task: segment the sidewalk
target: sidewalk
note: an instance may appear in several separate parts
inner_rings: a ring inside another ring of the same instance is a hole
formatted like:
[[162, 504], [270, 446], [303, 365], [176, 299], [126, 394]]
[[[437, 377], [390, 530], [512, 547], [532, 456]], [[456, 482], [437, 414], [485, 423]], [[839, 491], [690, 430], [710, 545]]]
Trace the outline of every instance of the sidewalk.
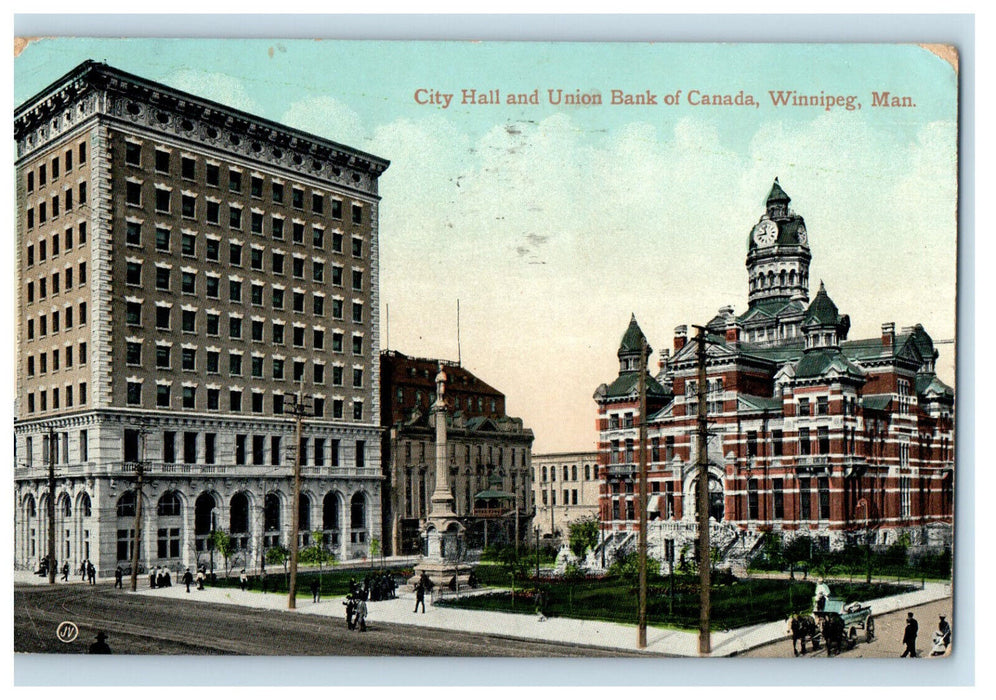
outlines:
[[[636, 651], [636, 626], [609, 622], [555, 618], [539, 621], [536, 615], [477, 611], [427, 605], [425, 613], [413, 613], [415, 601], [414, 593], [405, 591], [396, 600], [368, 602], [368, 619], [373, 626], [380, 622], [491, 635]], [[341, 597], [327, 598], [316, 604], [308, 595], [299, 595], [295, 612], [287, 610], [287, 594], [269, 594], [225, 588], [209, 588], [199, 592], [193, 586], [189, 595], [182, 584], [163, 589], [150, 589], [140, 583], [138, 594], [283, 611], [293, 614], [310, 614], [345, 619]], [[786, 638], [786, 622], [782, 620], [724, 632], [712, 632], [712, 657], [737, 655], [753, 648]], [[691, 657], [698, 657], [698, 632], [648, 627], [646, 653]], [[875, 616], [949, 597], [952, 589], [949, 584], [927, 583], [924, 589], [870, 601]]]

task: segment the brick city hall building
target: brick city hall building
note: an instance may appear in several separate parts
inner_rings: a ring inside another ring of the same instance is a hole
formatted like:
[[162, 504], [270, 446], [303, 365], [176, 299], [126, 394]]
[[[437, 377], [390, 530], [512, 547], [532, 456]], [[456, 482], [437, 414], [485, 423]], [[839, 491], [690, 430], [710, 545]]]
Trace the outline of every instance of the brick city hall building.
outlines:
[[[15, 412], [15, 566], [30, 569], [47, 553], [47, 500], [55, 497], [56, 560], [75, 567], [88, 558], [102, 575], [130, 565], [136, 501], [135, 478], [139, 463], [145, 470], [139, 562], [178, 569], [207, 561], [211, 531], [226, 530], [236, 542], [235, 566], [257, 567], [267, 546], [289, 544], [295, 435], [286, 395], [300, 391], [311, 400], [299, 450], [303, 467], [300, 532], [304, 544], [317, 529], [339, 558], [362, 556], [380, 531], [378, 225], [378, 178], [388, 166], [387, 160], [99, 64], [86, 61], [15, 110], [17, 233], [17, 398]], [[49, 494], [46, 478], [50, 456], [58, 473], [55, 494]]]
[[[780, 533], [787, 539], [806, 533], [819, 547], [838, 548], [849, 542], [893, 543], [903, 533], [912, 544], [939, 547], [951, 542], [954, 458], [953, 431], [954, 392], [934, 374], [938, 353], [930, 336], [919, 324], [896, 333], [894, 323], [883, 323], [881, 337], [849, 341], [850, 317], [840, 314], [821, 281], [817, 295], [809, 300], [809, 242], [803, 218], [788, 208], [789, 199], [776, 180], [768, 196], [766, 210], [749, 234], [747, 264], [749, 283], [747, 311], [738, 316], [727, 306], [706, 325], [709, 493], [714, 542], [727, 559], [746, 558], [765, 532]], [[644, 336], [634, 316], [621, 342], [619, 377], [596, 391], [599, 462], [605, 475], [601, 483], [600, 516], [612, 533], [609, 546], [631, 542], [637, 525], [638, 472], [639, 372], [646, 372], [650, 535], [652, 555], [663, 556], [694, 542], [696, 499], [697, 342], [682, 325], [675, 330], [673, 354], [663, 351], [655, 377], [640, 362]]]

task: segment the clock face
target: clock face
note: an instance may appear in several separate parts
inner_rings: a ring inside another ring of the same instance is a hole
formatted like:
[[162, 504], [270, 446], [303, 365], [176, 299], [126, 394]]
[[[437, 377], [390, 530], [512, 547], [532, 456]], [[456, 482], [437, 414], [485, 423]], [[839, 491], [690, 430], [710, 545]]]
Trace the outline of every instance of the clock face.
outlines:
[[763, 220], [756, 225], [754, 231], [754, 239], [757, 244], [765, 246], [773, 244], [777, 237], [778, 233], [778, 229], [777, 224], [770, 220]]
[[797, 239], [800, 244], [807, 244], [807, 233], [805, 227], [800, 226], [797, 232]]

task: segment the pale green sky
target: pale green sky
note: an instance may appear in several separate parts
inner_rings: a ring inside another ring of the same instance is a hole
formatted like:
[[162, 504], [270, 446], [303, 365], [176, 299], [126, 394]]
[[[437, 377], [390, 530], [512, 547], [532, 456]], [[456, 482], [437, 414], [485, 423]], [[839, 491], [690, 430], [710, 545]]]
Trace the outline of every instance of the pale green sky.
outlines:
[[[674, 325], [706, 322], [721, 305], [746, 309], [746, 242], [774, 176], [779, 176], [795, 210], [806, 218], [813, 258], [812, 287], [822, 278], [833, 300], [852, 320], [851, 338], [877, 336], [886, 320], [900, 327], [921, 322], [936, 340], [955, 337], [957, 78], [951, 66], [924, 49], [911, 45], [573, 44], [51, 39], [32, 43], [15, 61], [15, 105], [88, 58], [387, 157], [393, 163], [381, 180], [381, 297], [390, 307], [390, 348], [422, 356], [456, 357], [456, 299], [460, 299], [463, 362], [472, 371], [507, 394], [508, 409], [536, 432], [536, 451], [591, 449], [594, 445], [594, 388], [617, 375], [616, 348], [633, 311], [655, 349], [671, 346]], [[600, 92], [607, 104], [612, 90], [682, 94], [679, 105], [575, 107], [545, 103], [549, 88]], [[769, 89], [858, 96], [860, 110], [772, 107]], [[467, 105], [457, 104], [463, 88], [540, 93], [541, 105]], [[691, 107], [685, 98], [692, 91], [753, 94], [760, 107]], [[915, 109], [872, 109], [872, 90], [912, 96]], [[415, 104], [419, 88], [457, 94], [449, 108]], [[953, 383], [953, 345], [941, 345], [940, 376]]]

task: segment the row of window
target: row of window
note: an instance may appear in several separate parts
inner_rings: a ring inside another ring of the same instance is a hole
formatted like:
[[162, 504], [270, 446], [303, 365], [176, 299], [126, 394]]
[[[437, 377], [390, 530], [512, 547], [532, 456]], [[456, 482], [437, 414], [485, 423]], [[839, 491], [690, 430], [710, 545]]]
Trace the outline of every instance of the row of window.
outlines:
[[[474, 464], [478, 466], [484, 464], [502, 466], [505, 462], [505, 448], [501, 446], [487, 445], [485, 450], [485, 445], [477, 444], [472, 451], [472, 445], [466, 444], [461, 446], [453, 442], [449, 442], [449, 456], [451, 460], [456, 460], [458, 448], [462, 447], [463, 452], [464, 464], [470, 465], [472, 455], [476, 456]], [[420, 441], [416, 443], [419, 449], [419, 463], [425, 464], [427, 460], [427, 444], [433, 444]], [[413, 464], [412, 442], [407, 440], [404, 444], [404, 455], [406, 464]], [[509, 466], [516, 467], [517, 455], [517, 450], [514, 446], [509, 451]], [[523, 448], [518, 453], [519, 466], [526, 467], [527, 449]]]
[[[48, 464], [50, 459], [49, 448], [53, 449], [52, 460], [56, 465], [70, 463], [69, 453], [70, 444], [68, 432], [52, 432], [51, 437], [45, 434], [41, 435], [41, 464]], [[79, 431], [78, 445], [79, 449], [79, 462], [85, 462], [89, 461], [88, 450], [88, 431], [84, 429]], [[34, 440], [32, 436], [26, 436], [25, 443], [24, 466], [31, 467], [34, 459]], [[71, 515], [69, 500], [65, 500], [64, 506], [66, 516]], [[89, 498], [84, 494], [87, 511], [85, 515], [89, 516]], [[81, 398], [81, 404], [85, 395], [85, 384], [81, 384], [83, 391]]]
[[[207, 272], [202, 276], [205, 280], [203, 289], [198, 289], [198, 271], [193, 269], [181, 269], [179, 290], [182, 294], [203, 296], [220, 300], [222, 281], [221, 275]], [[154, 285], [156, 290], [169, 292], [173, 289], [173, 275], [172, 266], [165, 264], [155, 264], [155, 274]], [[142, 287], [143, 261], [128, 259], [126, 263], [125, 275], [126, 285], [134, 287]], [[229, 276], [227, 298], [230, 303], [243, 303], [244, 280], [236, 276]], [[249, 285], [248, 299], [253, 306], [264, 306], [265, 283], [252, 281]], [[270, 303], [278, 310], [283, 310], [286, 291], [283, 287], [271, 284]], [[312, 295], [312, 308], [314, 315], [324, 315], [325, 293], [315, 291]], [[293, 290], [291, 296], [294, 312], [303, 313], [305, 306], [305, 294], [303, 290]], [[312, 261], [312, 280], [322, 284], [325, 280], [325, 263], [320, 261]], [[352, 310], [354, 322], [363, 322], [363, 302], [354, 299]], [[332, 266], [331, 283], [341, 287], [343, 269], [338, 266]], [[342, 318], [344, 303], [342, 299], [334, 299], [332, 305], [333, 317]], [[294, 278], [303, 279], [304, 260], [294, 258]], [[353, 270], [354, 291], [360, 291], [362, 287], [362, 271]], [[53, 294], [58, 292], [58, 273], [54, 273]], [[85, 263], [81, 263], [81, 273], [85, 278]], [[33, 285], [29, 290], [33, 300]], [[67, 279], [71, 280], [71, 271]]]
[[38, 226], [45, 224], [50, 218], [55, 221], [60, 215], [60, 210], [68, 214], [74, 208], [73, 195], [74, 191], [78, 192], [76, 207], [84, 207], [87, 203], [87, 182], [79, 182], [77, 188], [67, 188], [61, 197], [57, 194], [52, 196], [50, 201], [51, 205], [50, 211], [46, 201], [39, 201], [36, 207], [30, 207], [26, 210], [27, 230], [33, 229], [36, 224], [36, 213]]
[[[202, 172], [197, 158], [181, 154], [179, 161], [179, 174], [181, 179], [194, 182], [203, 176], [203, 182], [207, 187], [221, 188], [222, 168], [220, 164], [204, 162]], [[280, 181], [266, 181], [260, 176], [250, 174], [248, 191], [252, 199], [264, 200], [264, 192], [268, 187], [271, 201], [276, 204], [286, 204], [286, 186]], [[313, 214], [325, 216], [327, 198], [329, 203], [328, 215], [334, 219], [342, 219], [342, 200], [316, 192], [311, 192], [310, 210]], [[155, 173], [174, 176], [175, 160], [171, 151], [155, 147], [153, 163]], [[243, 170], [228, 165], [225, 169], [228, 192], [241, 195], [244, 191], [245, 181]], [[143, 151], [141, 143], [129, 140], [125, 144], [125, 161], [127, 165], [142, 168]], [[306, 193], [302, 188], [291, 186], [289, 203], [293, 209], [305, 210]], [[354, 224], [361, 224], [363, 220], [363, 206], [354, 202], [351, 206], [351, 218]]]
[[[218, 435], [211, 432], [202, 433], [194, 431], [163, 431], [160, 461], [169, 464], [179, 462], [189, 464], [216, 464]], [[278, 435], [259, 435], [235, 434], [234, 439], [234, 463], [238, 466], [283, 466], [289, 461], [289, 455], [285, 454], [283, 437]], [[302, 437], [298, 447], [302, 465], [339, 467], [340, 463], [341, 444], [339, 439], [314, 438]], [[140, 430], [126, 428], [123, 436], [122, 451], [124, 462], [136, 462], [150, 457], [141, 455], [142, 440]], [[365, 467], [365, 440], [357, 440], [354, 444], [354, 461], [357, 468]]]
[[[74, 267], [66, 267], [63, 274], [57, 271], [51, 273], [50, 277], [44, 276], [37, 280], [37, 295], [39, 300], [45, 300], [49, 295], [54, 296], [59, 295], [62, 289], [71, 290], [74, 284]], [[76, 268], [77, 272], [75, 279], [79, 287], [85, 287], [87, 283], [87, 265], [85, 261], [81, 261]], [[36, 287], [35, 280], [31, 280], [26, 283], [26, 294], [27, 304], [35, 302]]]
[[[180, 353], [181, 361], [180, 370], [194, 372], [202, 369], [208, 374], [220, 374], [221, 351], [210, 349], [203, 351], [195, 347], [182, 347]], [[273, 357], [270, 361], [270, 379], [277, 381], [288, 379], [294, 382], [303, 381], [307, 362], [300, 360], [289, 362], [280, 357]], [[155, 368], [165, 370], [173, 369], [173, 349], [171, 343], [157, 343], [155, 350]], [[126, 365], [139, 368], [143, 363], [142, 342], [128, 341], [126, 345]], [[228, 376], [243, 377], [243, 353], [239, 351], [228, 351]], [[253, 354], [249, 363], [249, 376], [256, 379], [265, 379], [266, 356]], [[314, 359], [311, 363], [312, 369], [312, 380], [314, 384], [324, 384], [326, 380], [325, 363]], [[331, 380], [333, 386], [344, 386], [345, 367], [337, 364], [332, 367]], [[363, 388], [364, 368], [354, 367], [352, 371], [352, 387]], [[29, 376], [34, 365], [29, 355]], [[203, 368], [198, 367], [198, 356], [202, 357]], [[45, 365], [44, 361], [45, 353], [41, 353], [43, 374]], [[287, 373], [288, 365], [292, 371]]]
[[[172, 304], [160, 302], [155, 305], [155, 329], [170, 331], [173, 326], [173, 311]], [[127, 300], [125, 310], [125, 322], [128, 327], [143, 327], [143, 312], [144, 302]], [[197, 318], [200, 310], [194, 308], [182, 308], [180, 329], [183, 333], [199, 334]], [[219, 337], [221, 314], [210, 310], [204, 312], [204, 335], [211, 337]], [[244, 339], [245, 319], [240, 315], [228, 314], [228, 338], [234, 340]], [[272, 321], [270, 343], [281, 345], [285, 342], [285, 323], [280, 321]], [[248, 325], [252, 340], [256, 342], [264, 342], [264, 320], [251, 319]], [[332, 334], [331, 351], [337, 353], [344, 353], [344, 333], [335, 330]], [[362, 356], [364, 346], [362, 333], [357, 333], [352, 336], [352, 354]], [[295, 347], [304, 347], [305, 327], [294, 325], [293, 330], [293, 340]], [[324, 330], [313, 329], [313, 349], [324, 349]]]
[[[283, 415], [285, 407], [286, 399], [284, 394], [274, 393], [270, 398], [269, 413], [265, 405], [265, 393], [258, 390], [251, 390], [248, 403], [249, 413], [258, 414]], [[144, 406], [144, 381], [126, 381], [126, 403], [130, 406]], [[185, 409], [198, 409], [199, 386], [183, 385], [180, 392], [180, 406]], [[155, 388], [155, 406], [159, 408], [173, 408], [173, 387], [169, 384], [157, 384]], [[221, 388], [209, 387], [204, 390], [206, 410], [220, 412], [222, 392]], [[228, 389], [226, 393], [228, 402], [228, 412], [239, 413], [244, 412], [243, 403], [244, 392], [240, 389]], [[345, 417], [345, 399], [336, 398], [331, 401], [331, 419], [341, 419]], [[326, 417], [327, 409], [325, 398], [315, 397], [310, 415], [320, 418]], [[351, 404], [352, 412], [352, 420], [360, 421], [364, 420], [364, 403], [362, 399], [353, 399]]]
[[[74, 227], [68, 227], [62, 235], [54, 232], [51, 236], [51, 256], [54, 260], [60, 253], [60, 238], [62, 242], [62, 249], [68, 252], [74, 245]], [[37, 241], [37, 263], [44, 263], [48, 258], [48, 241], [42, 234]], [[87, 244], [87, 224], [84, 220], [77, 225], [78, 235], [76, 239], [79, 246]], [[26, 245], [26, 263], [28, 267], [34, 266], [36, 259], [36, 247], [34, 243]]]
[[87, 156], [87, 142], [81, 142], [76, 149], [70, 147], [61, 155], [56, 155], [52, 157], [50, 162], [42, 162], [36, 168], [26, 172], [26, 187], [28, 193], [34, 192], [36, 184], [36, 176], [38, 187], [43, 187], [47, 185], [50, 172], [51, 182], [55, 182], [60, 176], [60, 169], [67, 174], [72, 171], [74, 164], [74, 151], [78, 154], [77, 167], [82, 167], [86, 164]]
[[[449, 393], [448, 401], [452, 401], [455, 410], [460, 410], [461, 406], [465, 406], [468, 412], [474, 411], [476, 406], [476, 411], [483, 414], [485, 406], [485, 397], [468, 395], [463, 399], [459, 394]], [[407, 393], [413, 400], [414, 406], [429, 408], [436, 402], [436, 395], [434, 391], [424, 393], [419, 389], [413, 391], [409, 388]], [[395, 393], [397, 405], [404, 406], [406, 393], [405, 388], [398, 386]], [[490, 414], [495, 414], [499, 412], [497, 399], [489, 398]]]
[[[578, 489], [563, 489], [561, 505], [578, 505]], [[551, 488], [548, 493], [547, 489], [541, 491], [542, 497], [542, 506], [550, 505], [557, 506], [557, 491]]]
[[[156, 184], [153, 188], [154, 196], [154, 210], [157, 214], [168, 215], [173, 213], [174, 200], [172, 190], [168, 186]], [[183, 220], [198, 221], [197, 193], [180, 192], [180, 213]], [[125, 202], [129, 207], [143, 208], [143, 181], [129, 179], [125, 185]], [[222, 201], [206, 197], [203, 211], [205, 224], [221, 227], [222, 220], [221, 211]], [[245, 224], [244, 209], [243, 205], [228, 202], [226, 206], [228, 227], [233, 230], [242, 231]], [[251, 234], [264, 235], [264, 212], [251, 209], [248, 221]], [[283, 240], [285, 217], [273, 214], [270, 218], [271, 236], [276, 240]], [[313, 237], [312, 244], [318, 248], [324, 247], [324, 228], [316, 224], [312, 227]], [[304, 233], [304, 222], [292, 221], [293, 241], [303, 245]], [[53, 196], [52, 201], [53, 218], [58, 216], [58, 196]], [[43, 202], [39, 206], [39, 219], [44, 224], [45, 206]], [[71, 208], [72, 190], [66, 190], [67, 209]], [[80, 187], [80, 198], [85, 198], [86, 191], [84, 182]], [[29, 228], [34, 225], [29, 208]], [[361, 211], [355, 204], [354, 209]]]
[[[74, 404], [74, 386], [68, 383], [60, 396], [60, 388], [56, 387], [51, 389], [51, 410], [58, 410], [64, 407], [59, 399], [64, 396], [65, 408], [72, 408]], [[38, 401], [36, 405], [36, 392], [27, 393], [27, 412], [31, 414], [37, 411], [44, 412], [50, 410], [48, 402], [49, 390], [42, 389], [37, 392]], [[85, 406], [87, 399], [87, 382], [79, 382], [78, 387], [78, 406]]]
[[[51, 318], [51, 333], [57, 333], [61, 331], [69, 332], [73, 327], [74, 314], [72, 306], [66, 306], [61, 315], [58, 311], [52, 311], [51, 316], [44, 313], [38, 315], [37, 319], [27, 318], [26, 327], [27, 340], [34, 340], [36, 328], [35, 322], [37, 322], [38, 337], [46, 337], [49, 333], [49, 318]], [[79, 327], [85, 326], [87, 322], [87, 302], [81, 302], [77, 305], [76, 322]]]
[[[52, 348], [51, 353], [51, 368], [52, 372], [59, 371], [61, 365], [68, 370], [74, 366], [74, 345], [66, 345], [61, 354], [59, 348]], [[48, 352], [42, 352], [37, 355], [26, 355], [26, 361], [27, 377], [35, 377], [36, 369], [36, 356], [37, 358], [37, 372], [44, 375], [48, 372]], [[86, 358], [87, 346], [85, 342], [80, 342], [78, 348], [78, 359], [77, 366], [82, 366], [86, 364]], [[64, 363], [60, 362], [64, 357]]]
[[[138, 247], [143, 246], [144, 220], [130, 219], [125, 222], [125, 242], [127, 246]], [[155, 249], [160, 252], [171, 252], [171, 229], [167, 226], [155, 225]], [[208, 261], [219, 262], [220, 238], [207, 234], [205, 256]], [[181, 254], [186, 257], [197, 257], [197, 251], [195, 233], [187, 233], [181, 240]], [[312, 226], [311, 241], [314, 248], [324, 249], [326, 237], [324, 227]], [[344, 234], [334, 230], [331, 234], [331, 253], [344, 254]], [[232, 242], [228, 264], [238, 267], [242, 266], [241, 242]], [[291, 242], [297, 245], [304, 245], [304, 224], [295, 220], [292, 224], [292, 233]], [[280, 241], [284, 240], [284, 220], [278, 217], [273, 217], [271, 227], [274, 239]], [[351, 253], [353, 258], [362, 258], [364, 252], [363, 239], [353, 235], [351, 241]], [[250, 219], [252, 233], [262, 233], [262, 214], [253, 212]], [[257, 263], [262, 270], [262, 255]]]
[[[578, 481], [578, 475], [579, 473], [577, 465], [562, 465], [562, 481]], [[548, 466], [542, 466], [542, 482], [548, 481], [556, 481], [558, 470], [557, 466], [550, 466], [548, 471]], [[584, 464], [584, 480], [591, 480], [594, 474], [594, 479], [599, 479], [597, 465], [588, 464]], [[539, 473], [536, 475], [538, 480]]]

